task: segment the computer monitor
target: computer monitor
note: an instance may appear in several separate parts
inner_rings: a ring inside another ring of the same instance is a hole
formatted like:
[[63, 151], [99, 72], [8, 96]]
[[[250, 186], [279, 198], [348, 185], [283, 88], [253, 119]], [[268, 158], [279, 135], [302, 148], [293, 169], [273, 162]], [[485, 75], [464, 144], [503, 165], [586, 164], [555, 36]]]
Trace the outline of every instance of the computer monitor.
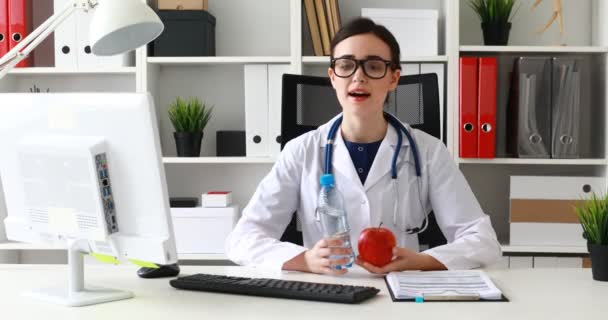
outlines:
[[106, 289], [95, 290], [84, 286], [83, 254], [90, 254], [112, 261], [130, 261], [140, 265], [148, 263], [167, 264], [176, 262], [177, 258], [156, 118], [152, 98], [147, 94], [123, 93], [15, 93], [0, 95], [0, 178], [3, 187], [8, 215], [4, 222], [8, 239], [22, 242], [46, 244], [63, 247], [68, 250], [69, 284], [60, 288], [38, 290], [30, 295], [49, 301], [72, 306], [87, 305], [132, 297], [132, 293]]

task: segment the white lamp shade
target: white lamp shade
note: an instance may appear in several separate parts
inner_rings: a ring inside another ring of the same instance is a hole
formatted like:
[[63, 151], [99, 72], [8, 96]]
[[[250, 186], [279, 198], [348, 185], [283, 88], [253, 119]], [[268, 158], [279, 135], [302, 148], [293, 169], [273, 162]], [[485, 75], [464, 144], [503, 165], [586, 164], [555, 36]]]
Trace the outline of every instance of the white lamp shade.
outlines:
[[164, 26], [160, 19], [152, 9], [145, 3], [141, 0], [99, 0], [90, 27], [90, 38], [92, 46], [92, 51], [95, 55], [104, 56], [114, 55], [126, 52], [135, 49], [152, 41], [162, 33]]

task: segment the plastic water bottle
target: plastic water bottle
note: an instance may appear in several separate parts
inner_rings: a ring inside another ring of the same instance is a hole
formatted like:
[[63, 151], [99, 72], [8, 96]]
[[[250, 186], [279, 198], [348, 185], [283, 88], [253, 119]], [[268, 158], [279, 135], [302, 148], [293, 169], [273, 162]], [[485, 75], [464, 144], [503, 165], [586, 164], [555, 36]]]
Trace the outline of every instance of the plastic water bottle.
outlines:
[[[350, 229], [347, 220], [347, 216], [344, 207], [344, 201], [342, 195], [334, 186], [334, 178], [332, 174], [325, 174], [320, 177], [321, 188], [318, 200], [317, 211], [317, 218], [320, 220], [325, 238], [331, 240], [338, 239], [342, 241], [342, 247], [352, 249], [350, 238]], [[354, 260], [354, 252], [349, 255], [334, 255], [330, 256], [330, 260], [340, 259], [348, 256], [349, 260], [345, 265], [337, 265], [333, 267], [339, 270], [343, 268], [347, 268], [351, 267]]]

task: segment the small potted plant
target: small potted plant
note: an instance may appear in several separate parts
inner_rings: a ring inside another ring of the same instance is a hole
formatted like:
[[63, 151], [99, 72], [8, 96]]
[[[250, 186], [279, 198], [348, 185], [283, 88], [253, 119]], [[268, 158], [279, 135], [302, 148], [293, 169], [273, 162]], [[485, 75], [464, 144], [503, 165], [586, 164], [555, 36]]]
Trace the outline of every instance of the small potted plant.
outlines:
[[168, 110], [169, 116], [175, 130], [174, 135], [178, 157], [196, 157], [200, 156], [201, 143], [203, 136], [203, 131], [211, 117], [213, 107], [208, 107], [197, 98], [190, 97], [188, 102], [178, 96], [170, 105]]
[[576, 213], [583, 228], [584, 234], [582, 235], [586, 238], [591, 259], [593, 279], [600, 281], [608, 281], [608, 195], [602, 198], [593, 194], [590, 199], [584, 201], [576, 207]]
[[469, 0], [469, 4], [471, 7], [480, 18], [484, 41], [484, 45], [507, 45], [511, 26], [511, 21], [512, 13], [515, 14], [517, 10], [513, 11], [513, 9], [517, 0]]

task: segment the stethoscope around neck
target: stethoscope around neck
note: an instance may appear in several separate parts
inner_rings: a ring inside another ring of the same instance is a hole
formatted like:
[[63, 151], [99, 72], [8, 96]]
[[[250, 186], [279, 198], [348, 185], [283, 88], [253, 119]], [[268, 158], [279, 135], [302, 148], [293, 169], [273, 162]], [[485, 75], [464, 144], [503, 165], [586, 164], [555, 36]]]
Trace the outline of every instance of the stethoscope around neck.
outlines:
[[[407, 128], [394, 116], [384, 111], [384, 117], [390, 125], [394, 127], [397, 133], [398, 140], [395, 151], [392, 158], [391, 169], [391, 176], [393, 184], [394, 195], [393, 216], [393, 225], [397, 228], [397, 216], [399, 199], [399, 195], [397, 179], [397, 162], [403, 139], [403, 134], [405, 134], [410, 144], [413, 156], [418, 185], [418, 196], [422, 210], [424, 211], [424, 206], [421, 198], [421, 169], [420, 160], [416, 143]], [[342, 115], [335, 120], [330, 128], [327, 138], [325, 153], [324, 174], [332, 174], [332, 166], [333, 142], [342, 121], [343, 117]], [[421, 227], [409, 228], [404, 229], [407, 234], [415, 234], [425, 231], [428, 225], [428, 217], [426, 212]]]

